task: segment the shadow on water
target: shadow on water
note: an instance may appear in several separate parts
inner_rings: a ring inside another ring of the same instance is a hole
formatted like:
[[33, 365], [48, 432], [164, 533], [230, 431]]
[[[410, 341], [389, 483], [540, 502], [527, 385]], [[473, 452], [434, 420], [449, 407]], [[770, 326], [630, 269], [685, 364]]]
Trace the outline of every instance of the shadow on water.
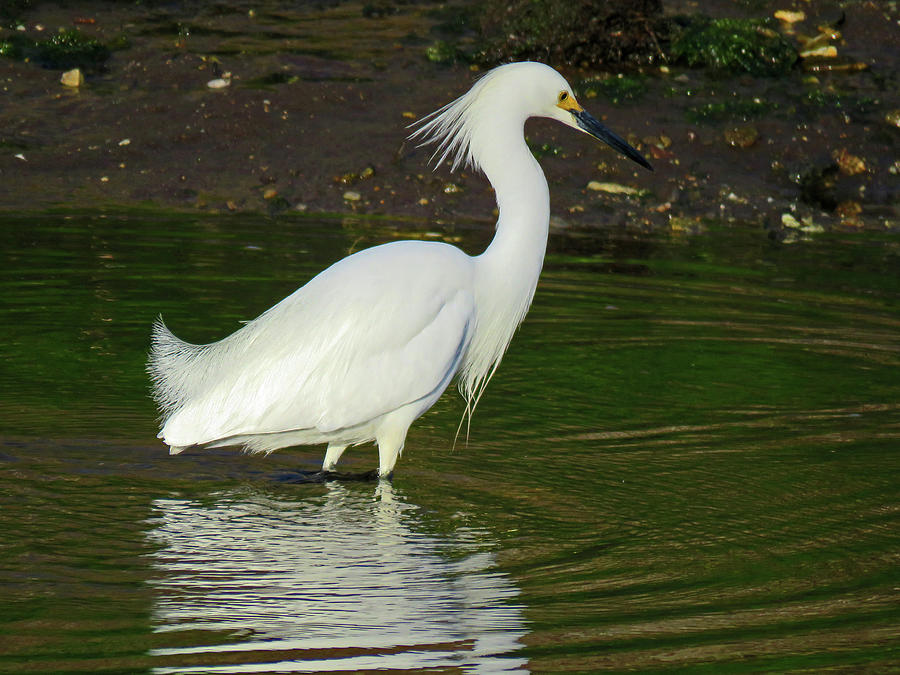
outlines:
[[282, 483], [300, 484], [305, 483], [348, 482], [371, 482], [379, 480], [377, 469], [368, 471], [355, 473], [328, 471], [296, 471], [274, 474], [273, 479]]
[[160, 576], [152, 582], [157, 594], [152, 613], [156, 631], [168, 633], [167, 641], [176, 645], [153, 650], [157, 673], [188, 672], [317, 672], [378, 669], [457, 668], [464, 672], [505, 672], [518, 670], [526, 660], [514, 655], [526, 630], [521, 607], [510, 603], [519, 593], [508, 577], [494, 571], [492, 545], [483, 532], [461, 529], [446, 539], [427, 534], [417, 527], [415, 508], [388, 482], [379, 483], [374, 498], [369, 487], [358, 490], [330, 481], [321, 496], [300, 500], [296, 496], [253, 489], [209, 495], [206, 500], [156, 499], [151, 539], [161, 547], [151, 563]]

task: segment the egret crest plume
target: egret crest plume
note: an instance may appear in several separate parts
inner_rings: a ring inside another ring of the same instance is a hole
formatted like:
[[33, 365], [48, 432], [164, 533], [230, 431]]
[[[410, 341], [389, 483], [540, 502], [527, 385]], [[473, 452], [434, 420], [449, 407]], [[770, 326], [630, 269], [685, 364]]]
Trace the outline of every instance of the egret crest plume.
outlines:
[[504, 71], [501, 67], [492, 70], [477, 80], [469, 91], [456, 99], [411, 125], [415, 130], [410, 136], [411, 140], [420, 141], [420, 147], [434, 142], [437, 146], [431, 157], [436, 169], [449, 158], [451, 162], [450, 170], [454, 171], [461, 166], [468, 166], [476, 170], [480, 169], [472, 148], [472, 138], [480, 120], [485, 119], [482, 110], [488, 105], [491, 86]]

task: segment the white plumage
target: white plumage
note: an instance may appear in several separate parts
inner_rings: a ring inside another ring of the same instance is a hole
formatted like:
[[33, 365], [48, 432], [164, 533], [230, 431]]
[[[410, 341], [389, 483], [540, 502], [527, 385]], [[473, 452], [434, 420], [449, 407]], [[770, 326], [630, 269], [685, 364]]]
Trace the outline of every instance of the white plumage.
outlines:
[[190, 446], [242, 445], [249, 450], [267, 452], [292, 445], [328, 443], [323, 469], [332, 471], [346, 446], [376, 440], [379, 450], [379, 475], [390, 476], [411, 423], [433, 405], [457, 373], [469, 418], [532, 300], [544, 258], [549, 222], [549, 195], [544, 175], [524, 142], [523, 125], [528, 116], [551, 117], [601, 139], [648, 168], [648, 164], [635, 150], [582, 110], [564, 79], [555, 70], [538, 63], [519, 63], [498, 67], [481, 78], [469, 92], [424, 120], [412, 138], [437, 143], [439, 162], [450, 158], [454, 169], [464, 162], [484, 172], [495, 189], [499, 210], [496, 235], [484, 253], [472, 258], [453, 246], [435, 242], [400, 241], [364, 250], [338, 261], [288, 297], [223, 340], [207, 345], [193, 345], [176, 338], [159, 319], [154, 328], [148, 369], [163, 419], [160, 435], [175, 455]]

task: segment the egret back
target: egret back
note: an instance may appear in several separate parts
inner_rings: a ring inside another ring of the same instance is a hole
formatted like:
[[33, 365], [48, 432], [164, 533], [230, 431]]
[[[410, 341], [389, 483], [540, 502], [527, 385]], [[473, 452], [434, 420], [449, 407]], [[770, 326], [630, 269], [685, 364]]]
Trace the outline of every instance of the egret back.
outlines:
[[[342, 430], [358, 427], [400, 407], [429, 398], [447, 386], [466, 352], [474, 325], [473, 260], [454, 247], [438, 243], [407, 241], [374, 247], [341, 260], [253, 321], [218, 343], [194, 346], [181, 341], [159, 324], [149, 366], [164, 417], [163, 436], [171, 446], [206, 445], [222, 439], [309, 429], [318, 443], [332, 438], [344, 440]], [[352, 442], [367, 440], [353, 435]]]

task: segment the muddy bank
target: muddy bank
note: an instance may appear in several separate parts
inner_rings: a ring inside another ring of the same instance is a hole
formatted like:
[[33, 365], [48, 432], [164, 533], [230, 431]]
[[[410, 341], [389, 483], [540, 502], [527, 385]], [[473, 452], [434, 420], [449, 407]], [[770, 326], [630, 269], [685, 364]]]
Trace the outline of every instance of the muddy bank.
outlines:
[[[428, 167], [429, 152], [406, 143], [407, 125], [462, 93], [479, 73], [466, 63], [440, 64], [427, 60], [427, 48], [441, 38], [447, 14], [431, 4], [408, 4], [384, 13], [354, 2], [296, 9], [295, 4], [273, 0], [253, 5], [198, 3], [180, 11], [167, 4], [72, 3], [39, 5], [26, 12], [17, 32], [38, 40], [61, 29], [76, 30], [112, 46], [111, 56], [76, 88], [61, 84], [61, 70], [14, 58], [0, 58], [3, 103], [0, 116], [0, 208], [6, 210], [150, 206], [154, 208], [287, 213], [359, 213], [392, 217], [492, 219], [493, 195], [482, 177]], [[528, 123], [527, 135], [549, 178], [557, 226], [703, 229], [705, 221], [750, 221], [769, 228], [777, 236], [800, 236], [820, 229], [900, 229], [900, 101], [897, 96], [900, 67], [900, 9], [888, 2], [799, 2], [805, 14], [790, 30], [816, 37], [819, 25], [840, 23], [826, 41], [837, 55], [807, 60], [780, 77], [722, 74], [675, 64], [640, 68], [598, 64], [585, 68], [563, 68], [586, 107], [643, 150], [656, 170], [646, 173], [576, 132], [539, 119]], [[713, 17], [769, 16], [789, 3], [667, 3], [669, 12], [702, 11]]]

